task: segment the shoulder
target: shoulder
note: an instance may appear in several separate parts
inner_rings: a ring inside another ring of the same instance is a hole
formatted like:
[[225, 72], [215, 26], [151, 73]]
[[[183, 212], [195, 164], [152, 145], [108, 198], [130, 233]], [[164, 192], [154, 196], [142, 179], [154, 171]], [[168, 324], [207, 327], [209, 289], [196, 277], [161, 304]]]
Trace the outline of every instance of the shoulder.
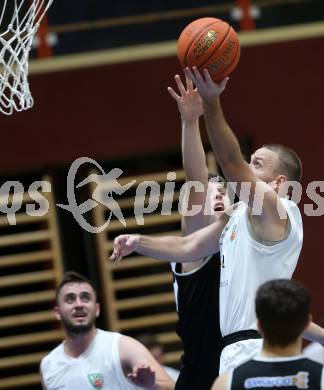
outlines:
[[299, 208], [296, 203], [288, 199], [284, 198], [280, 198], [280, 200], [282, 204], [286, 210], [288, 214], [290, 220], [297, 223], [302, 224], [301, 212], [300, 212]]
[[300, 360], [302, 361], [302, 360], [316, 368], [319, 368], [321, 371], [323, 368], [323, 364], [317, 361], [316, 361], [313, 359], [306, 356], [301, 356]]
[[249, 209], [248, 206], [243, 202], [241, 201], [234, 204], [230, 207], [225, 210], [219, 218], [221, 219], [221, 223], [223, 224], [223, 233], [230, 228], [231, 225], [244, 223], [245, 219], [248, 214]]
[[55, 376], [57, 372], [63, 361], [63, 357], [62, 353], [63, 349], [63, 343], [61, 343], [41, 360], [40, 367], [39, 366], [41, 378], [43, 383], [47, 383], [47, 382], [51, 377]]
[[97, 329], [96, 352], [96, 353], [100, 353], [104, 356], [107, 356], [104, 358], [110, 360], [111, 356], [112, 356], [118, 360], [119, 360], [120, 352], [120, 341], [123, 336], [120, 333], [116, 332], [104, 331], [100, 329]]
[[285, 208], [287, 212], [289, 223], [289, 225], [287, 233], [287, 238], [289, 239], [290, 238], [295, 241], [301, 243], [303, 238], [303, 225], [301, 213], [296, 203], [285, 198], [281, 198], [281, 202]]
[[153, 357], [146, 347], [141, 343], [137, 340], [131, 337], [125, 335], [121, 335], [119, 341], [118, 346], [119, 344], [119, 349], [120, 361], [123, 362], [127, 361], [130, 362], [136, 362], [140, 360], [144, 363], [147, 364], [152, 361]]
[[128, 351], [129, 348], [138, 348], [142, 347], [142, 344], [140, 342], [133, 338], [132, 337], [120, 334], [119, 335], [119, 347], [120, 351], [125, 350], [123, 351]]
[[318, 362], [322, 364], [324, 363], [324, 349], [322, 345], [316, 342], [313, 342], [304, 348], [303, 353], [304, 356]]
[[296, 211], [300, 213], [299, 208], [295, 202], [286, 198], [280, 197], [280, 201], [287, 210], [291, 210]]
[[226, 214], [228, 219], [230, 218], [239, 217], [240, 217], [246, 214], [249, 208], [246, 203], [242, 202], [244, 201], [239, 201], [231, 206], [225, 210], [224, 214]]
[[62, 355], [63, 343], [61, 343], [50, 352], [42, 359], [40, 364], [41, 370], [49, 368], [51, 364], [56, 362], [60, 359]]
[[104, 331], [100, 329], [97, 329], [97, 334], [96, 336], [97, 340], [97, 344], [107, 347], [107, 345], [111, 345], [117, 343], [121, 337], [122, 336], [120, 333], [116, 332]]

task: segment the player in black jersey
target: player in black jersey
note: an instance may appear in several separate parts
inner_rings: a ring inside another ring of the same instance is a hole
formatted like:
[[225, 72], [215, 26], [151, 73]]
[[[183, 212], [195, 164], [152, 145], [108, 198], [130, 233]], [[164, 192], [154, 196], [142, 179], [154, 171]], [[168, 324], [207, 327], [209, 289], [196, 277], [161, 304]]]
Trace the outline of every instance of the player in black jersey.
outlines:
[[223, 347], [222, 338], [219, 325], [219, 293], [220, 263], [218, 253], [210, 258], [206, 259], [205, 263], [198, 269], [190, 273], [181, 273], [181, 264], [177, 263], [174, 275], [177, 285], [177, 302], [179, 319], [176, 328], [177, 333], [183, 342], [184, 348], [184, 353], [181, 359], [181, 365], [180, 374], [176, 384], [176, 389], [209, 390], [216, 377], [218, 376], [220, 355]]
[[315, 390], [324, 388], [323, 366], [301, 355], [302, 345], [302, 334], [311, 321], [310, 308], [310, 296], [303, 286], [295, 281], [284, 279], [277, 279], [264, 284], [258, 289], [255, 302], [259, 331], [264, 337], [262, 350], [260, 356], [242, 364], [233, 370], [219, 377], [213, 386], [211, 390], [221, 390], [230, 389], [234, 390], [249, 389], [261, 389], [278, 388], [283, 390], [300, 389], [308, 389]]
[[[184, 352], [181, 361], [180, 375], [176, 385], [177, 390], [185, 389], [190, 390], [209, 390], [218, 374], [220, 354], [223, 346], [219, 322], [219, 299], [220, 265], [219, 253], [207, 258], [203, 258], [193, 262], [172, 264], [174, 276], [178, 315], [179, 319], [176, 327], [177, 333], [183, 342]], [[192, 181], [199, 182], [202, 191], [191, 191], [188, 196], [188, 210], [193, 207], [202, 206], [201, 212], [193, 216], [182, 216], [182, 234], [187, 235], [212, 223], [229, 204], [229, 200], [226, 196], [226, 186], [224, 182], [219, 176], [209, 178], [205, 154], [199, 130], [199, 118], [203, 113], [202, 101], [191, 80], [186, 78], [186, 88], [177, 74], [175, 80], [180, 94], [178, 95], [172, 88], [168, 88], [169, 92], [176, 101], [181, 115], [182, 129], [182, 149], [183, 163], [187, 182]], [[204, 213], [206, 198], [211, 212]]]

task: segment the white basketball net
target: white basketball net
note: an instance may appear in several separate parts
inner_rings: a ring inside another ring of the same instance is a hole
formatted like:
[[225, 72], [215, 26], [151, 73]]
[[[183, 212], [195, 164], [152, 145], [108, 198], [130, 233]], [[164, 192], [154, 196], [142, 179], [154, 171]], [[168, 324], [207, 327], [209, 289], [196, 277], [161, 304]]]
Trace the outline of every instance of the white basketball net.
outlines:
[[15, 111], [21, 111], [29, 109], [33, 106], [33, 98], [30, 91], [28, 81], [28, 60], [33, 38], [36, 33], [42, 19], [53, 0], [1, 0], [0, 21], [0, 111], [6, 115], [10, 115]]

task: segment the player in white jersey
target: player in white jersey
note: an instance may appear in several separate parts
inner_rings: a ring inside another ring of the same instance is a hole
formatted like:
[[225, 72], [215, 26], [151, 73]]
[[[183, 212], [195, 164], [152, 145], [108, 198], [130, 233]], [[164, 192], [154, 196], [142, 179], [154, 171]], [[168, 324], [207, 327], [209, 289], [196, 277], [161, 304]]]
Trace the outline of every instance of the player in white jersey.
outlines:
[[[116, 238], [112, 260], [116, 261], [134, 251], [153, 257], [170, 261], [184, 262], [191, 261], [208, 256], [220, 250], [222, 258], [220, 293], [220, 318], [222, 333], [226, 347], [222, 353], [220, 373], [257, 353], [261, 344], [255, 329], [255, 316], [253, 312], [255, 292], [262, 283], [271, 279], [291, 276], [296, 266], [302, 244], [302, 223], [299, 211], [294, 203], [284, 198], [288, 191], [281, 191], [287, 183], [299, 181], [301, 177], [301, 162], [295, 152], [285, 146], [274, 144], [266, 145], [256, 151], [251, 157], [250, 165], [246, 163], [243, 157], [237, 140], [226, 121], [221, 108], [219, 96], [225, 88], [227, 78], [217, 85], [212, 81], [207, 71], [202, 75], [195, 69], [186, 69], [186, 75], [193, 80], [203, 100], [205, 122], [213, 149], [228, 183], [232, 183], [237, 194], [244, 203], [235, 206], [232, 212], [225, 213], [214, 223], [186, 237], [152, 237], [137, 235], [123, 235]], [[324, 343], [324, 330], [312, 324], [306, 337]]]
[[116, 333], [104, 331], [95, 327], [95, 321], [99, 314], [100, 308], [96, 300], [97, 295], [93, 286], [89, 280], [74, 272], [68, 272], [57, 289], [57, 305], [55, 309], [56, 318], [62, 322], [65, 333], [65, 340], [42, 360], [40, 368], [43, 388], [47, 390], [70, 389], [84, 390], [97, 389], [118, 390], [122, 389], [129, 390], [136, 389], [174, 390], [174, 383], [145, 347], [137, 341], [129, 337]]

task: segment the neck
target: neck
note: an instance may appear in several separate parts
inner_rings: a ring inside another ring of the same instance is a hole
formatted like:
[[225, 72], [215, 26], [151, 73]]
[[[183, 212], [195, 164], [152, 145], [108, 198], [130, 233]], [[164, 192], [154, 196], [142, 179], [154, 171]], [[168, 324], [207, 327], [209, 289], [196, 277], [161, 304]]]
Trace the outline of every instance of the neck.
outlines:
[[75, 358], [82, 354], [89, 346], [95, 337], [96, 335], [97, 329], [93, 326], [88, 332], [80, 334], [76, 334], [65, 331], [66, 337], [65, 336], [64, 350], [66, 354]]
[[301, 354], [302, 348], [302, 341], [300, 337], [296, 342], [290, 344], [284, 347], [283, 347], [276, 345], [271, 345], [265, 340], [263, 341], [263, 345], [261, 353], [261, 356], [266, 357], [292, 357]]

